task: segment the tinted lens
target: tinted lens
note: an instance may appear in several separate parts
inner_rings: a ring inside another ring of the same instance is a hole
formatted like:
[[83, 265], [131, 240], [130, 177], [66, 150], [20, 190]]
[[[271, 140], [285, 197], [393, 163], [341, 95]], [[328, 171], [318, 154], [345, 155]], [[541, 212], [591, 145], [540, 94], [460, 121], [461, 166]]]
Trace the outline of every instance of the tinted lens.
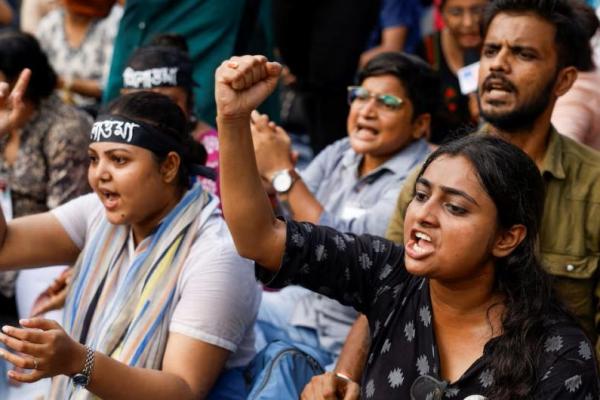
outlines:
[[370, 94], [367, 90], [359, 86], [351, 86], [349, 87], [348, 88], [348, 102], [351, 103], [357, 99], [361, 100], [365, 100], [369, 98]]
[[411, 396], [411, 400], [441, 400], [443, 397], [444, 391], [448, 384], [444, 381], [440, 381], [428, 375], [422, 375], [415, 380], [411, 386], [410, 392]]
[[396, 109], [400, 107], [402, 103], [402, 101], [398, 98], [394, 96], [390, 95], [381, 95], [377, 97], [380, 103], [388, 108], [392, 109]]

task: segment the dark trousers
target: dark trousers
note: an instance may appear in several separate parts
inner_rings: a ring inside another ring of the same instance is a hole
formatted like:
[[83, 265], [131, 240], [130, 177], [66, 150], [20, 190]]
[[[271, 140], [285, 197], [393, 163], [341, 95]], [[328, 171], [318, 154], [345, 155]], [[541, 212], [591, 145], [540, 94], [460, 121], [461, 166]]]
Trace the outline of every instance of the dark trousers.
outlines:
[[346, 86], [353, 84], [360, 54], [364, 51], [369, 35], [375, 24], [379, 10], [379, 0], [273, 0], [276, 41], [283, 61], [298, 79], [298, 88], [305, 98], [312, 147], [317, 152], [336, 140], [347, 135], [346, 120], [349, 108], [346, 99]]

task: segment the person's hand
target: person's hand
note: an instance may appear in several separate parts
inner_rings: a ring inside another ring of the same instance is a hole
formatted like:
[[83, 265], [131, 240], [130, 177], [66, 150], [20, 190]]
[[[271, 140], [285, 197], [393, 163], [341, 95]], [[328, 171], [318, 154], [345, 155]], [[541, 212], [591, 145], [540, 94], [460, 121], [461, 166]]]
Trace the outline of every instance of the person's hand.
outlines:
[[306, 386], [301, 394], [301, 400], [355, 400], [359, 399], [360, 393], [360, 387], [356, 382], [346, 379], [340, 377], [331, 372], [324, 373], [326, 374], [314, 376]]
[[215, 75], [215, 96], [218, 117], [222, 119], [248, 119], [251, 112], [259, 106], [272, 92], [275, 88], [282, 68], [280, 64], [275, 62], [268, 62], [265, 56], [248, 56], [233, 57], [223, 62], [217, 69]]
[[268, 116], [253, 110], [251, 117], [251, 130], [258, 170], [262, 178], [270, 183], [273, 176], [277, 171], [290, 169], [295, 166], [295, 157], [291, 150], [291, 140], [287, 133], [273, 122], [269, 120]]
[[70, 283], [72, 278], [73, 272], [73, 268], [66, 268], [53, 282], [49, 287], [38, 296], [34, 302], [30, 313], [31, 317], [41, 316], [43, 314], [50, 311], [59, 309], [64, 306]]
[[16, 381], [29, 383], [37, 381], [43, 378], [59, 375], [72, 375], [83, 367], [86, 356], [86, 350], [84, 346], [72, 339], [56, 321], [38, 318], [19, 321], [23, 328], [4, 326], [0, 335], [0, 340], [6, 347], [18, 353], [13, 353], [6, 350], [0, 350], [0, 355], [6, 360], [18, 368], [32, 370], [28, 373], [12, 370], [8, 372], [8, 377]]
[[27, 121], [27, 111], [23, 99], [31, 77], [31, 70], [25, 68], [20, 74], [12, 90], [7, 82], [0, 82], [0, 135], [4, 135], [12, 130], [22, 128]]

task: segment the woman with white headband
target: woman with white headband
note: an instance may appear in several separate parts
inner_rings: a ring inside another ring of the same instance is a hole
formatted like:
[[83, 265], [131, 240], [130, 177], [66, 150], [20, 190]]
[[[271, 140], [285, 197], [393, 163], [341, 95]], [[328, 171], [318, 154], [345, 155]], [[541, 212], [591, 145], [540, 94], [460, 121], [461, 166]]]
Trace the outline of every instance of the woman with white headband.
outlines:
[[[230, 235], [220, 216], [216, 199], [197, 184], [189, 188], [190, 175], [198, 172], [187, 150], [186, 120], [182, 111], [165, 96], [147, 91], [123, 96], [109, 106], [108, 112], [99, 116], [90, 135], [88, 180], [95, 193], [78, 198], [50, 212], [17, 219], [7, 223], [0, 217], [0, 269], [74, 262], [74, 275], [65, 307], [64, 328], [54, 321], [37, 318], [19, 321], [22, 327], [3, 327], [0, 340], [10, 351], [1, 352], [4, 359], [30, 372], [11, 371], [8, 377], [21, 382], [32, 382], [45, 377], [54, 377], [50, 399], [201, 399], [208, 398], [231, 399], [244, 398], [240, 390], [244, 386], [241, 369], [254, 357], [252, 327], [260, 298], [250, 263], [236, 254]], [[18, 97], [26, 83], [26, 73], [14, 89], [11, 100], [13, 110], [19, 110]]]

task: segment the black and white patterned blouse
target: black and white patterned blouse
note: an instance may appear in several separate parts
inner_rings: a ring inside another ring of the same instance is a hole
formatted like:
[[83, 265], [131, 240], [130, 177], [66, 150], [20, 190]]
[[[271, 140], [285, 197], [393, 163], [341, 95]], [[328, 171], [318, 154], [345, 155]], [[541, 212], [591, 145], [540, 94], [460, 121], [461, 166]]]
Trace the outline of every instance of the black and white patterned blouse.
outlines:
[[[363, 399], [410, 399], [410, 387], [420, 375], [428, 375], [439, 380], [440, 363], [432, 323], [432, 310], [427, 279], [410, 275], [404, 267], [404, 250], [402, 246], [375, 236], [343, 234], [330, 228], [288, 221], [286, 249], [281, 269], [275, 276], [257, 266], [257, 276], [272, 287], [280, 287], [290, 284], [298, 284], [352, 306], [368, 317], [372, 340], [361, 389]], [[538, 368], [540, 379], [535, 390], [535, 399], [598, 399], [599, 393], [596, 366], [591, 345], [581, 329], [572, 322], [549, 323], [544, 349]], [[487, 391], [493, 383], [493, 374], [485, 360], [496, 340], [492, 339], [484, 348], [484, 356], [471, 365], [459, 380], [448, 385], [444, 391], [443, 399], [484, 399]], [[430, 397], [423, 395], [424, 400]]]

